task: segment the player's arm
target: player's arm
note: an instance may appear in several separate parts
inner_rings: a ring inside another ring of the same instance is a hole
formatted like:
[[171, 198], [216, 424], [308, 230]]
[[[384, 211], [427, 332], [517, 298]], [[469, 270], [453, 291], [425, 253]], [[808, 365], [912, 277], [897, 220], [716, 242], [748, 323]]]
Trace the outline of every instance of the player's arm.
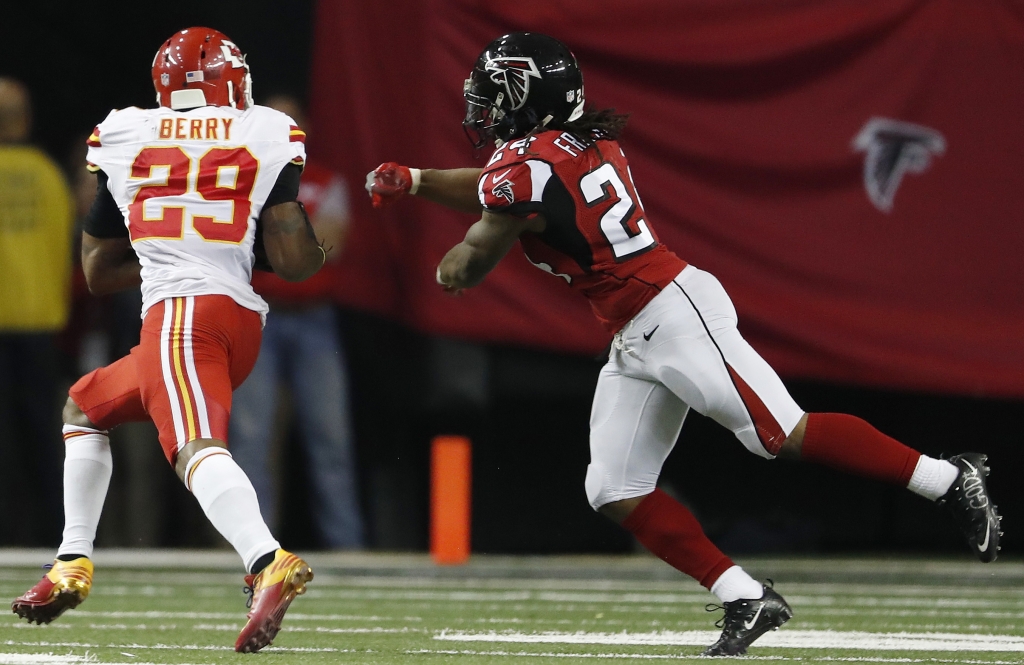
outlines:
[[367, 175], [366, 188], [372, 198], [374, 207], [378, 208], [399, 198], [407, 193], [415, 195], [458, 211], [479, 214], [482, 209], [477, 193], [477, 183], [482, 171], [478, 168], [440, 169], [416, 169], [390, 162], [381, 165]]
[[263, 245], [266, 258], [275, 273], [283, 279], [294, 282], [304, 280], [315, 274], [323, 265], [326, 260], [326, 252], [317, 239], [303, 206], [297, 201], [290, 201], [264, 208], [260, 217]]
[[98, 238], [83, 230], [82, 243], [82, 266], [90, 293], [94, 295], [105, 295], [140, 285], [141, 281], [141, 265], [128, 237], [118, 238]]
[[316, 236], [304, 207], [297, 201], [303, 167], [291, 162], [282, 169], [273, 188], [268, 197], [257, 221], [256, 237], [253, 249], [255, 257], [254, 268], [272, 272], [288, 281], [301, 281], [310, 277], [320, 269], [326, 260], [326, 252]]
[[527, 219], [485, 210], [480, 220], [471, 226], [464, 240], [449, 251], [442, 260], [437, 271], [437, 281], [449, 291], [454, 291], [478, 285], [506, 254], [523, 232], [542, 232], [547, 221], [539, 214]]
[[122, 214], [107, 187], [107, 175], [100, 170], [97, 174], [97, 195], [83, 223], [82, 244], [82, 267], [90, 293], [94, 295], [103, 295], [141, 285], [141, 267], [137, 255], [132, 247], [128, 231]]

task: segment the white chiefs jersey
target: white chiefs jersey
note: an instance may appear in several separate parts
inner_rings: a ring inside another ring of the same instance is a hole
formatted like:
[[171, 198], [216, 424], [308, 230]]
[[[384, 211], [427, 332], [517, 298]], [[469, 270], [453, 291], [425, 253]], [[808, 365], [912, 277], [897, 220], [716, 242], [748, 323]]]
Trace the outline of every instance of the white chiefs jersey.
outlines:
[[242, 307], [257, 311], [264, 319], [269, 307], [250, 287], [256, 221], [283, 168], [290, 163], [303, 164], [305, 135], [287, 115], [266, 107], [254, 106], [244, 111], [228, 107], [204, 107], [182, 112], [166, 108], [148, 109], [131, 108], [112, 111], [90, 136], [87, 159], [92, 170], [101, 170], [108, 176], [108, 187], [123, 216], [141, 265], [143, 314], [154, 304], [166, 298], [214, 294], [229, 296]]

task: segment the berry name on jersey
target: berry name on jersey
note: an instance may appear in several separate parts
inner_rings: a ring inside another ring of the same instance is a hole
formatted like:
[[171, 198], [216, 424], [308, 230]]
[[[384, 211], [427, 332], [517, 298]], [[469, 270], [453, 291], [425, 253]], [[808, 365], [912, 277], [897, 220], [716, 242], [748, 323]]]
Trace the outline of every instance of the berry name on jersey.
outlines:
[[234, 118], [177, 118], [165, 117], [160, 119], [158, 134], [159, 140], [186, 140], [231, 141], [231, 129]]

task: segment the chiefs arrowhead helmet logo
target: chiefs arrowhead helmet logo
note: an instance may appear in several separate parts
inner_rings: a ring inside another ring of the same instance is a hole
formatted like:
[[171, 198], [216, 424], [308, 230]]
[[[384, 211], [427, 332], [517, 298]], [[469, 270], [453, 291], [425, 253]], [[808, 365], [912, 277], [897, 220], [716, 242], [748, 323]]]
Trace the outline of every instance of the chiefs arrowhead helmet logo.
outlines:
[[528, 98], [531, 78], [541, 78], [541, 73], [532, 57], [500, 57], [489, 60], [485, 66], [486, 71], [491, 72], [490, 77], [493, 82], [503, 86], [508, 97], [513, 111], [520, 109], [525, 103]]
[[872, 118], [865, 125], [852, 142], [853, 150], [865, 152], [863, 172], [864, 183], [869, 199], [882, 212], [891, 212], [895, 196], [905, 173], [922, 173], [929, 167], [932, 155], [939, 156], [945, 153], [946, 142], [943, 136], [937, 131], [927, 127], [906, 122], [884, 118]]

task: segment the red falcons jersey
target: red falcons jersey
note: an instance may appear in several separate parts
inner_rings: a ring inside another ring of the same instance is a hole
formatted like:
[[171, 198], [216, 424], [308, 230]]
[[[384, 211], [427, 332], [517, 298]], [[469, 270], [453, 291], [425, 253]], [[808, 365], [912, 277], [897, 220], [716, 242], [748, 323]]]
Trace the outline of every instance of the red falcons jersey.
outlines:
[[527, 259], [536, 266], [565, 280], [571, 288], [578, 289], [590, 302], [595, 314], [608, 331], [618, 331], [683, 270], [686, 263], [661, 244], [646, 218], [634, 186], [626, 158], [617, 142], [609, 140], [586, 142], [569, 133], [552, 130], [504, 144], [493, 153], [478, 182], [478, 196], [485, 210], [521, 217], [543, 214], [547, 223], [543, 233], [524, 233], [520, 238]]

